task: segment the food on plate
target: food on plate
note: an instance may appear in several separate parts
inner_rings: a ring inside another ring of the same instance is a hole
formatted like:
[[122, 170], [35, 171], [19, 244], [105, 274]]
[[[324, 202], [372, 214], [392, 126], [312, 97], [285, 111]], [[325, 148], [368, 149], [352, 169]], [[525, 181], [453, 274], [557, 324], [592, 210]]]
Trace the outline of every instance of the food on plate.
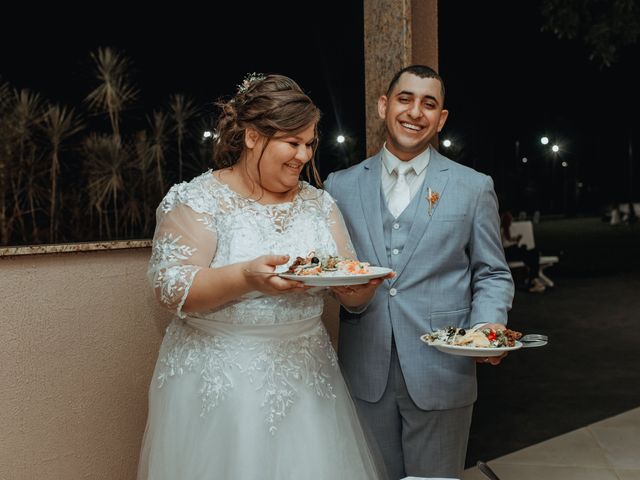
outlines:
[[462, 328], [450, 327], [443, 329], [437, 330], [425, 336], [429, 343], [435, 345], [446, 345], [461, 346], [483, 348], [494, 348], [511, 347], [515, 346], [515, 342], [521, 338], [522, 333], [508, 329], [502, 330], [497, 330], [481, 327], [468, 330]]
[[286, 273], [297, 275], [313, 275], [330, 274], [353, 275], [365, 274], [369, 273], [369, 263], [335, 256], [320, 257], [316, 256], [315, 252], [311, 252], [307, 257], [297, 257], [288, 269]]

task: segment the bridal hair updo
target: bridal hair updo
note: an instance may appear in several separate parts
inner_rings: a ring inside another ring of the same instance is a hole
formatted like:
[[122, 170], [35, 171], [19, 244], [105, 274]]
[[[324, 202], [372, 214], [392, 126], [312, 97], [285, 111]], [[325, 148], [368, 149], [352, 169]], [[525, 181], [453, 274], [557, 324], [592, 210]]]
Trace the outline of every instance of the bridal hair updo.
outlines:
[[218, 168], [230, 167], [237, 163], [245, 147], [245, 128], [252, 128], [267, 139], [260, 156], [260, 161], [265, 148], [271, 139], [277, 136], [297, 135], [311, 124], [315, 124], [315, 138], [312, 157], [305, 167], [307, 178], [321, 184], [314, 160], [318, 139], [317, 124], [320, 118], [320, 111], [294, 80], [284, 76], [275, 74], [264, 76], [251, 74], [238, 87], [238, 91], [229, 101], [220, 101], [216, 104], [221, 110], [216, 127], [217, 138], [215, 142], [213, 155], [214, 165]]

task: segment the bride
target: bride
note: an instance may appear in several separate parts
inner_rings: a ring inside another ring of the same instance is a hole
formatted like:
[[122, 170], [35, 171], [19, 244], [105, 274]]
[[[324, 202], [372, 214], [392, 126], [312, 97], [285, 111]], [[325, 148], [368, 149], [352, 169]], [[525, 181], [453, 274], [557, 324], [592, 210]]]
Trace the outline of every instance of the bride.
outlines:
[[[340, 213], [330, 195], [299, 180], [302, 170], [316, 174], [313, 158], [317, 143], [318, 109], [293, 80], [280, 75], [245, 79], [233, 99], [221, 103], [214, 157], [218, 169], [173, 187], [159, 206], [149, 276], [159, 301], [177, 314], [165, 335], [150, 387], [148, 418], [138, 472], [138, 480], [263, 479], [376, 479], [382, 476], [364, 437], [321, 317], [326, 290], [309, 289], [300, 283], [262, 272], [283, 271], [297, 257], [315, 251], [318, 256], [356, 257]], [[382, 280], [376, 279], [360, 287], [335, 287], [332, 292], [345, 307], [355, 309], [367, 303]]]

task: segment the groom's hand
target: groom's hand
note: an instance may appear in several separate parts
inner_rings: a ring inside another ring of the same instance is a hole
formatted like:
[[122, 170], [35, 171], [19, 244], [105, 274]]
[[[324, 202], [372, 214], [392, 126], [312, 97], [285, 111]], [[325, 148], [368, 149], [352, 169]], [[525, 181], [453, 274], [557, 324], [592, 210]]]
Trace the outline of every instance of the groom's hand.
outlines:
[[[489, 364], [495, 366], [500, 364], [501, 362], [509, 353], [505, 352], [498, 356], [491, 356], [476, 358], [476, 363]], [[481, 326], [482, 329], [488, 328], [497, 331], [506, 329], [505, 325], [497, 323], [488, 323]]]
[[378, 286], [386, 279], [390, 279], [395, 277], [395, 272], [391, 272], [385, 276], [371, 280], [366, 284], [343, 286], [330, 287], [342, 305], [350, 307], [359, 307], [369, 302], [373, 296]]
[[503, 358], [505, 358], [508, 354], [509, 353], [505, 352], [499, 356], [484, 357], [476, 358], [476, 363], [487, 364], [489, 364], [495, 366], [500, 364]]

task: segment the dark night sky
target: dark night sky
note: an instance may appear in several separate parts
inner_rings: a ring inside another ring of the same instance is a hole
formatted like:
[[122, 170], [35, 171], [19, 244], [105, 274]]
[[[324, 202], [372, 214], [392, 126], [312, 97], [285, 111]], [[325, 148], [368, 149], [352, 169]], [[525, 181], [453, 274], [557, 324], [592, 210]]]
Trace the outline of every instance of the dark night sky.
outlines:
[[[245, 73], [253, 71], [285, 73], [297, 80], [322, 108], [324, 144], [320, 160], [326, 158], [323, 173], [333, 168], [335, 149], [331, 144], [338, 130], [358, 140], [357, 150], [364, 153], [363, 40], [361, 1], [334, 1], [314, 2], [315, 7], [300, 7], [304, 2], [270, 2], [268, 6], [257, 7], [239, 2], [204, 7], [182, 3], [172, 9], [132, 13], [129, 9], [110, 4], [101, 11], [76, 10], [72, 18], [60, 10], [38, 10], [37, 17], [25, 7], [13, 15], [15, 29], [0, 30], [0, 75], [15, 87], [33, 89], [51, 100], [78, 106], [93, 84], [88, 53], [100, 46], [112, 46], [127, 53], [135, 67], [133, 75], [142, 95], [130, 118], [142, 118], [154, 108], [164, 108], [170, 94], [184, 91], [203, 105], [232, 92]], [[540, 31], [541, 21], [538, 2], [464, 2], [444, 0], [440, 2], [440, 71], [446, 82], [450, 118], [444, 133], [463, 149], [451, 152], [452, 157], [494, 177], [498, 191], [508, 202], [519, 205], [558, 194], [557, 208], [580, 181], [583, 206], [619, 194], [626, 199], [628, 189], [628, 132], [633, 131], [638, 144], [639, 74], [632, 72], [639, 48], [626, 50], [620, 64], [603, 72], [587, 60], [588, 52], [577, 42], [560, 41]], [[561, 143], [560, 161], [567, 161], [570, 167], [552, 169], [551, 159], [536, 142], [542, 133]], [[531, 159], [525, 167], [515, 157], [515, 141], [520, 141], [520, 154]]]
[[[15, 87], [32, 89], [52, 100], [78, 105], [95, 84], [89, 53], [100, 46], [110, 46], [126, 53], [134, 64], [133, 77], [141, 92], [138, 104], [125, 118], [142, 118], [154, 108], [166, 108], [168, 97], [174, 93], [187, 93], [212, 112], [216, 110], [211, 105], [215, 99], [232, 93], [248, 72], [280, 73], [291, 76], [310, 94], [324, 114], [321, 133], [325, 139], [334, 139], [339, 130], [358, 140], [357, 148], [364, 152], [364, 52], [361, 2], [330, 1], [313, 2], [319, 6], [300, 8], [301, 2], [271, 2], [262, 6], [246, 5], [240, 2], [224, 2], [214, 7], [183, 3], [177, 8], [136, 13], [111, 6], [103, 11], [88, 12], [76, 11], [72, 18], [58, 11], [40, 11], [36, 18], [25, 11], [15, 13], [22, 27], [14, 31], [0, 30], [0, 75]], [[325, 141], [321, 158], [336, 156], [335, 146]], [[332, 166], [326, 164], [323, 173], [327, 174]]]
[[[640, 53], [638, 46], [625, 50], [618, 64], [603, 71], [588, 60], [588, 52], [580, 42], [560, 41], [548, 33], [541, 33], [542, 20], [538, 1], [504, 2], [469, 2], [461, 9], [461, 2], [443, 2], [439, 4], [440, 24], [440, 70], [447, 84], [447, 105], [451, 112], [445, 133], [464, 145], [462, 161], [492, 175], [504, 201], [514, 207], [523, 208], [538, 205], [544, 210], [550, 208], [546, 199], [556, 195], [555, 208], [575, 209], [576, 197], [582, 209], [604, 206], [614, 198], [626, 201], [629, 189], [628, 148], [630, 131], [636, 146], [640, 144], [639, 125], [636, 113], [640, 104], [638, 89], [640, 77], [635, 67]], [[567, 161], [568, 168], [553, 167], [552, 158], [538, 141], [543, 134], [555, 139], [562, 148], [555, 161]], [[525, 166], [515, 158], [515, 141], [520, 141], [520, 154], [530, 160]], [[639, 197], [637, 179], [634, 183], [636, 202]]]

